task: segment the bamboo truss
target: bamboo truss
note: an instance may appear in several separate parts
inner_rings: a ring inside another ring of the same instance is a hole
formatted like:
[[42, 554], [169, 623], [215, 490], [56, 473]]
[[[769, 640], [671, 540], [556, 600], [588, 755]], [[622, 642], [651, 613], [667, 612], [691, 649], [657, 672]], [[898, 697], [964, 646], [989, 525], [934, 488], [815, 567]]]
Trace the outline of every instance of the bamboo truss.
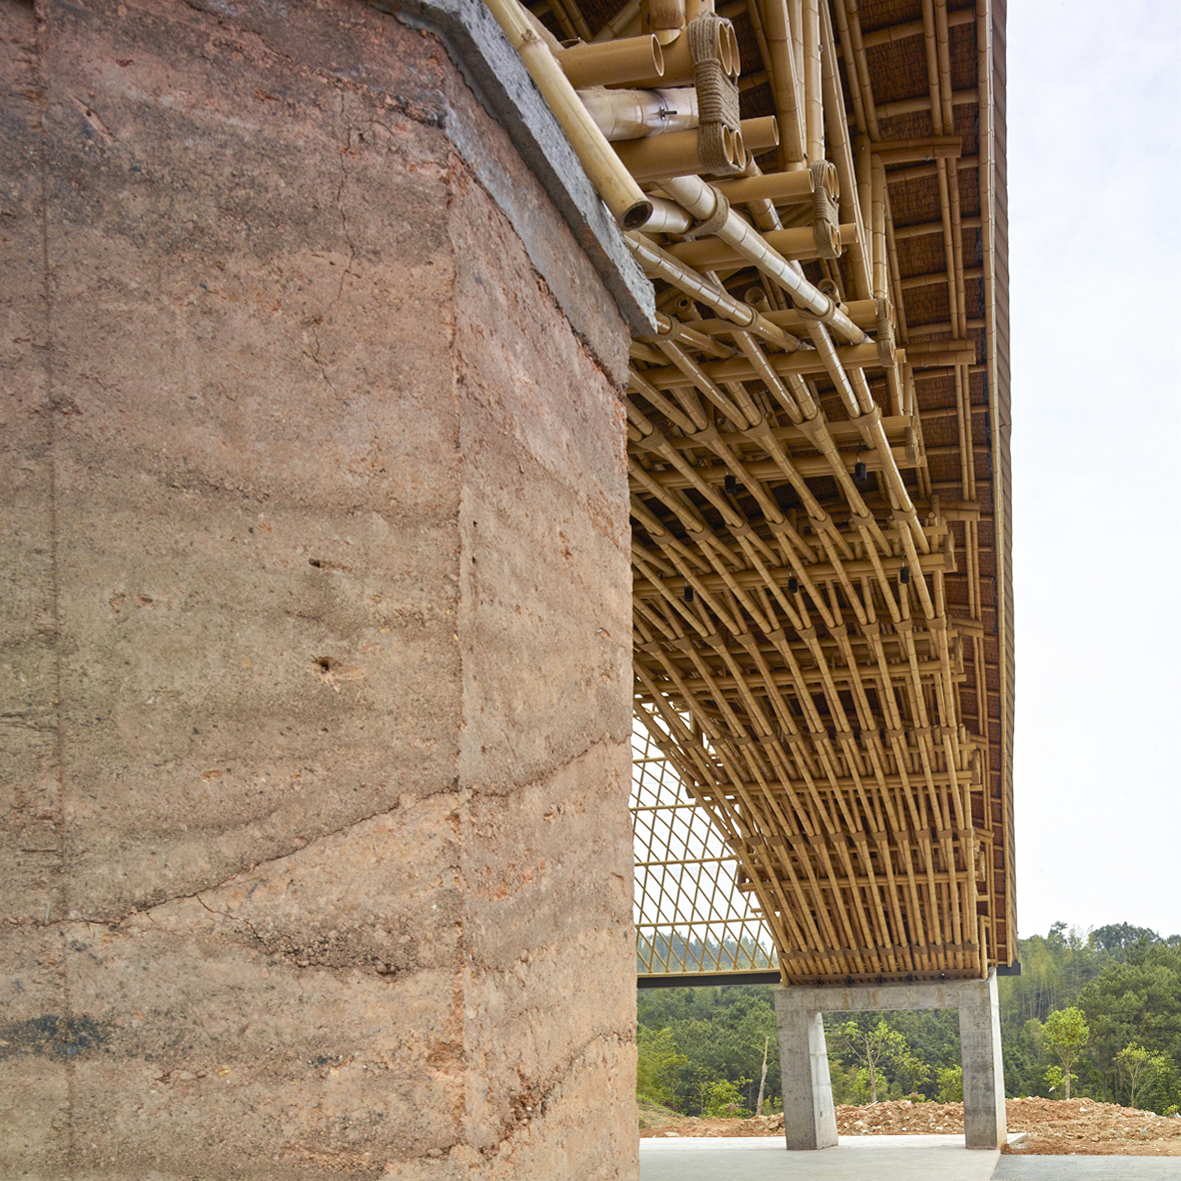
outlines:
[[1015, 958], [1011, 752], [1012, 690], [1002, 71], [997, 0], [737, 0], [718, 9], [723, 72], [739, 72], [741, 120], [725, 131], [723, 157], [698, 155], [698, 111], [688, 39], [704, 3], [541, 0], [526, 16], [514, 0], [493, 0], [543, 80], [565, 65], [588, 117], [569, 112], [569, 84], [553, 100], [612, 209], [627, 220], [629, 249], [657, 289], [658, 333], [633, 343], [626, 403], [632, 502], [637, 753], [634, 805], [640, 974], [754, 971], [773, 959], [786, 983], [975, 977]]

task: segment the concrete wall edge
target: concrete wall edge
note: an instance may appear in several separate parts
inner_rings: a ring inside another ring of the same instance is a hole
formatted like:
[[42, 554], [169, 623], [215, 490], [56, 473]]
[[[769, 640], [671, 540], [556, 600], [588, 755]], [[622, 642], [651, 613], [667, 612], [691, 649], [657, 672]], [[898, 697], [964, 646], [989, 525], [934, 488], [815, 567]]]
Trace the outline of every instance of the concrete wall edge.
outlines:
[[[538, 179], [580, 243], [634, 335], [655, 334], [654, 289], [624, 244], [622, 233], [611, 218], [555, 118], [496, 21], [481, 0], [371, 0], [378, 9], [411, 26], [436, 33], [481, 104], [506, 131], [526, 164]], [[532, 248], [537, 229], [498, 170], [486, 168], [480, 147], [454, 125], [443, 129], [510, 220], [543, 278], [552, 281], [541, 261], [545, 253]]]

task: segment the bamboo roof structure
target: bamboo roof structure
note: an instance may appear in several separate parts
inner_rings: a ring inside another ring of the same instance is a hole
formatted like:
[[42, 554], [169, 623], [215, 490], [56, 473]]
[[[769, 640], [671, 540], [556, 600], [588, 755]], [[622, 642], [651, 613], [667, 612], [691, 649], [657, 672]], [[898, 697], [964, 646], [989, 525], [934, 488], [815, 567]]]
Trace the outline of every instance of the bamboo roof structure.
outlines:
[[700, 0], [518, 0], [487, 0], [533, 73], [656, 290], [657, 334], [633, 341], [627, 407], [633, 528], [635, 693], [639, 738], [635, 806], [642, 976], [777, 970], [786, 984], [978, 977], [1016, 959], [1012, 809], [1013, 627], [1010, 562], [1003, 0], [733, 0], [714, 9]]

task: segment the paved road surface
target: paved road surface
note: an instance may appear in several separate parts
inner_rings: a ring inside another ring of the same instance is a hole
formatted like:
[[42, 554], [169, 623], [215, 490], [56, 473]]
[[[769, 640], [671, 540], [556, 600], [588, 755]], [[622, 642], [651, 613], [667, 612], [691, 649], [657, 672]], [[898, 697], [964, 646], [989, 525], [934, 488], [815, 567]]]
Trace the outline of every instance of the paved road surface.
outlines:
[[1002, 1156], [993, 1174], [993, 1181], [1167, 1181], [1181, 1181], [1181, 1157], [1105, 1156]]

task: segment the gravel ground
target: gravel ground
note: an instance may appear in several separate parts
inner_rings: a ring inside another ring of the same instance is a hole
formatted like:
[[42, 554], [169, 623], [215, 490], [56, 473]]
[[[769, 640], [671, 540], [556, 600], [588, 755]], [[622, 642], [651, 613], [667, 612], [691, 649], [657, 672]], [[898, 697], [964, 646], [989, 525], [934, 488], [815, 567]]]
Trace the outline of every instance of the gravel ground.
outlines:
[[[1181, 1118], [1167, 1118], [1154, 1113], [1086, 1100], [1052, 1100], [1035, 1098], [1007, 1100], [1009, 1132], [1027, 1132], [1027, 1139], [1019, 1146], [1004, 1149], [1007, 1154], [1024, 1156], [1039, 1155], [1065, 1156], [1096, 1155], [1181, 1156]], [[962, 1134], [963, 1114], [961, 1104], [914, 1103], [903, 1099], [860, 1107], [842, 1106], [836, 1109], [838, 1131], [841, 1136], [879, 1135]], [[660, 1136], [717, 1137], [774, 1135], [783, 1129], [782, 1115], [739, 1120], [699, 1119], [677, 1116], [657, 1108], [643, 1108], [640, 1137]]]

